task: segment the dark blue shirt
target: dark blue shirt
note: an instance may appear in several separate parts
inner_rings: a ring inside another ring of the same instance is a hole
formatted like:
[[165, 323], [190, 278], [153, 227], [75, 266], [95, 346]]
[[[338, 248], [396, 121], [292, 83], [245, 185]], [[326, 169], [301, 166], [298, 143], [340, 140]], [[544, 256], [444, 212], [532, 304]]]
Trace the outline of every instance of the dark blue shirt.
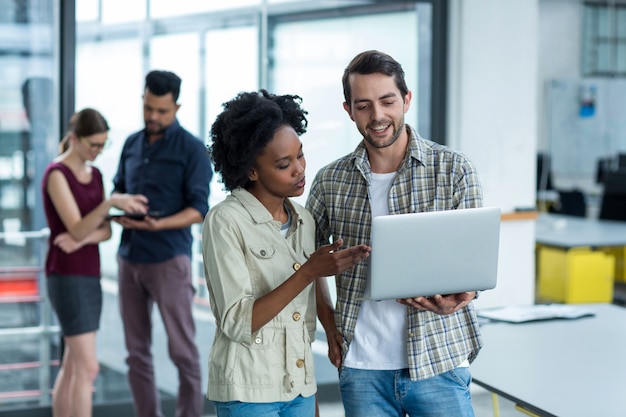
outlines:
[[[181, 127], [176, 119], [166, 130], [164, 137], [149, 145], [144, 129], [128, 137], [123, 147], [117, 173], [114, 179], [114, 192], [146, 195], [149, 200], [149, 210], [162, 212], [162, 216], [169, 216], [189, 207], [195, 208], [204, 217], [208, 210], [209, 185], [212, 175], [212, 171], [206, 147], [200, 140]], [[123, 230], [118, 254], [124, 259], [130, 262], [143, 263], [163, 262], [179, 255], [191, 256], [192, 238], [190, 227], [179, 229], [172, 229], [155, 232], [130, 229]]]

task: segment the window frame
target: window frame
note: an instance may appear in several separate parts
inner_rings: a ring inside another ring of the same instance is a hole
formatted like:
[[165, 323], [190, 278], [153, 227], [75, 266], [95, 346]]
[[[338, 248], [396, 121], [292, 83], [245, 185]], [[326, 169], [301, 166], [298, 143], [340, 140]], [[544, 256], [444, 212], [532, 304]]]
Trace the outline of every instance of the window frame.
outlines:
[[[620, 69], [619, 51], [626, 49], [626, 36], [620, 37], [620, 24], [619, 13], [623, 16], [623, 26], [622, 31], [626, 33], [626, 3], [608, 3], [593, 1], [587, 1], [583, 3], [582, 20], [583, 34], [581, 44], [581, 74], [586, 77], [626, 77], [626, 63]], [[607, 13], [608, 28], [602, 26], [602, 11]], [[600, 68], [603, 58], [608, 60], [608, 69]], [[605, 54], [601, 53], [604, 46], [609, 51]], [[607, 34], [602, 33], [606, 28]]]

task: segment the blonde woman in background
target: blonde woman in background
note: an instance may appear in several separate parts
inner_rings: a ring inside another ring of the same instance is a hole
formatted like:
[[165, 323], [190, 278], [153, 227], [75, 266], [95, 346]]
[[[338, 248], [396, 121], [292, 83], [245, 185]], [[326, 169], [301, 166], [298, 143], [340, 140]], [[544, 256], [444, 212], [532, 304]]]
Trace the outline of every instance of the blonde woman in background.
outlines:
[[45, 169], [42, 182], [44, 208], [50, 232], [46, 262], [47, 289], [51, 303], [59, 321], [65, 346], [61, 365], [53, 389], [53, 416], [58, 417], [80, 416], [88, 417], [92, 416], [92, 387], [99, 370], [96, 352], [96, 332], [99, 326], [102, 301], [102, 293], [100, 285], [100, 260], [98, 243], [111, 238], [111, 227], [107, 217], [111, 206], [129, 212], [146, 212], [148, 200], [143, 196], [124, 194], [105, 199], [101, 172], [91, 164], [106, 146], [109, 127], [106, 120], [98, 111], [88, 108], [75, 113], [70, 119], [68, 131], [60, 145], [61, 154]]

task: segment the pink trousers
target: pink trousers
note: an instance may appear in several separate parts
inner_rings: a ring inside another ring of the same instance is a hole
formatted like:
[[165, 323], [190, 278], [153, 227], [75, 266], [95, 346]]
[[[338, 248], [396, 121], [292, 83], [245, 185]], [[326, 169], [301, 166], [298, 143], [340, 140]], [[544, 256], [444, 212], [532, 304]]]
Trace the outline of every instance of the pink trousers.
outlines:
[[128, 356], [126, 361], [129, 367], [128, 378], [134, 400], [136, 417], [163, 417], [158, 393], [155, 381], [153, 357], [151, 349], [152, 341], [152, 326], [151, 317], [152, 307], [156, 303], [163, 321], [167, 335], [169, 356], [177, 368], [179, 380], [176, 417], [201, 417], [204, 400], [201, 384], [201, 375], [198, 350], [195, 341], [195, 324], [192, 316], [193, 290], [190, 259], [186, 256], [178, 256], [164, 262], [156, 263], [130, 263], [118, 256], [119, 278], [119, 302]]

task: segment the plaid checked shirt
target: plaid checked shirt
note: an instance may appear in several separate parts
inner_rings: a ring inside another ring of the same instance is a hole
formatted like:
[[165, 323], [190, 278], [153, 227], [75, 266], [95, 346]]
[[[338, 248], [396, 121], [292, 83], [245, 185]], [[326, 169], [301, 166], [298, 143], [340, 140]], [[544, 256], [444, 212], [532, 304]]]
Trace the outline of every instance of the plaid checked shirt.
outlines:
[[[442, 145], [421, 138], [412, 128], [406, 125], [410, 138], [407, 154], [399, 169], [390, 191], [388, 202], [390, 214], [434, 211], [478, 207], [482, 206], [482, 191], [476, 170], [465, 156]], [[331, 163], [320, 170], [314, 179], [306, 205], [316, 221], [316, 247], [329, 243], [330, 237], [343, 238], [346, 247], [370, 242], [371, 216], [368, 188], [371, 178], [371, 171], [365, 146], [362, 141], [353, 152]], [[473, 303], [453, 314], [444, 316], [407, 307], [408, 320], [407, 337], [408, 362], [411, 379], [424, 379], [449, 371], [467, 359], [472, 362], [483, 345], [473, 305]], [[367, 264], [363, 262], [336, 277], [337, 295], [335, 322], [344, 339], [343, 350], [344, 359], [353, 337], [367, 278]], [[427, 236], [416, 236], [416, 239], [427, 239]]]

